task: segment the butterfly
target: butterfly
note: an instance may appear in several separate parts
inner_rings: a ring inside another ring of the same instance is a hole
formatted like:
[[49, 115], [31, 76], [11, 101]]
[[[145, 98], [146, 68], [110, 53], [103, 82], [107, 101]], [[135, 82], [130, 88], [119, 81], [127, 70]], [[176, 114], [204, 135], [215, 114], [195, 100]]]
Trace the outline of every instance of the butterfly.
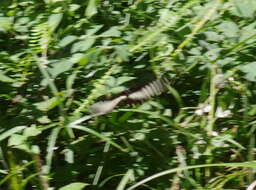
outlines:
[[140, 101], [144, 101], [152, 97], [157, 96], [161, 94], [166, 91], [167, 91], [167, 87], [169, 83], [168, 79], [167, 79], [163, 77], [147, 84], [139, 89], [133, 92], [130, 92], [119, 96], [111, 100], [109, 100], [98, 102], [92, 105], [90, 108], [91, 113], [95, 114], [100, 115], [106, 114], [113, 111], [121, 102], [130, 101], [136, 101], [134, 102]]

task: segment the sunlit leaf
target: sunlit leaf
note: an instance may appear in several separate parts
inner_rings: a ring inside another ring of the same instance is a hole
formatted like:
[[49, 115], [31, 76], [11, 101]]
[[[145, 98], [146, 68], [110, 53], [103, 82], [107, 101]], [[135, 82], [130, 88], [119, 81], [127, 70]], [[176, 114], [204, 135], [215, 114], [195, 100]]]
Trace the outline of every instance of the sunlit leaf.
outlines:
[[86, 9], [85, 14], [88, 18], [89, 18], [96, 14], [97, 12], [97, 0], [89, 0], [89, 2]]
[[216, 32], [205, 32], [204, 34], [206, 35], [207, 41], [210, 41], [217, 42], [221, 40], [223, 40], [223, 35], [220, 35]]
[[74, 154], [73, 150], [69, 149], [66, 149], [63, 151], [65, 155], [65, 161], [71, 164], [74, 163]]
[[12, 18], [10, 17], [0, 17], [0, 32], [6, 32], [11, 29], [12, 22]]
[[72, 54], [73, 53], [78, 52], [82, 52], [88, 50], [90, 48], [91, 48], [95, 41], [95, 38], [89, 38], [85, 39], [85, 40], [74, 43], [71, 49]]
[[63, 187], [62, 187], [58, 190], [81, 190], [85, 187], [89, 185], [90, 184], [77, 182], [76, 183], [72, 183]]
[[119, 93], [125, 90], [125, 87], [119, 86], [120, 87], [115, 87], [110, 89], [109, 92], [115, 94]]
[[120, 77], [116, 79], [117, 81], [117, 85], [120, 85], [124, 83], [132, 80], [136, 78], [135, 77], [123, 76]]
[[14, 82], [15, 80], [5, 75], [4, 73], [0, 71], [0, 81], [3, 82]]
[[123, 46], [117, 46], [116, 48], [116, 52], [118, 56], [119, 59], [120, 57], [121, 61], [128, 61], [130, 55], [129, 50], [129, 48], [125, 45], [121, 45]]
[[243, 17], [247, 18], [245, 17], [253, 18], [254, 14], [256, 10], [256, 5], [255, 1], [251, 0], [233, 0], [235, 6], [237, 10], [237, 14], [242, 17]]
[[234, 37], [238, 37], [239, 33], [239, 29], [236, 23], [234, 22], [229, 21], [225, 21], [221, 23], [217, 28], [222, 32], [223, 32], [224, 35], [231, 38]]
[[1, 141], [9, 137], [10, 136], [11, 136], [16, 133], [21, 131], [25, 128], [27, 127], [25, 126], [18, 126], [16, 127], [15, 127], [6, 131], [1, 133], [0, 136], [0, 141]]
[[22, 135], [14, 134], [9, 138], [8, 142], [8, 146], [11, 146], [20, 145], [24, 143], [26, 141], [27, 137]]
[[36, 120], [41, 124], [47, 124], [51, 123], [51, 120], [46, 116], [41, 116], [43, 117], [40, 117]]
[[52, 77], [54, 78], [61, 74], [62, 73], [71, 69], [74, 63], [67, 60], [61, 60], [59, 61], [58, 61], [54, 63], [51, 65], [52, 67], [48, 69]]
[[73, 35], [69, 35], [65, 37], [59, 42], [59, 46], [61, 47], [64, 47], [75, 41], [77, 38], [78, 37]]
[[108, 37], [118, 37], [122, 34], [121, 33], [118, 29], [120, 28], [115, 26], [113, 27], [112, 27], [108, 30], [102, 33], [101, 36]]
[[50, 15], [48, 22], [49, 26], [51, 30], [52, 31], [53, 31], [57, 28], [60, 23], [62, 19], [63, 15], [62, 13], [57, 13], [59, 14], [54, 14]]
[[75, 72], [70, 75], [68, 77], [66, 81], [66, 87], [69, 92], [71, 90], [77, 75], [77, 72]]
[[37, 108], [39, 110], [44, 111], [48, 111], [54, 108], [61, 102], [58, 98], [54, 97], [53, 98], [40, 102], [34, 104]]
[[250, 81], [254, 81], [255, 83], [256, 79], [256, 71], [255, 73], [256, 69], [256, 62], [252, 62], [250, 63], [239, 67], [241, 71], [245, 73], [245, 75], [246, 73], [245, 78]]
[[103, 26], [104, 25], [94, 25], [94, 26], [86, 31], [87, 36], [88, 35], [92, 35], [99, 31]]
[[73, 12], [77, 10], [82, 6], [78, 4], [70, 4], [69, 7], [69, 11], [72, 11]]
[[36, 136], [40, 134], [41, 132], [41, 130], [37, 129], [35, 125], [34, 125], [30, 127], [28, 127], [24, 130], [23, 135], [27, 137], [34, 136]]

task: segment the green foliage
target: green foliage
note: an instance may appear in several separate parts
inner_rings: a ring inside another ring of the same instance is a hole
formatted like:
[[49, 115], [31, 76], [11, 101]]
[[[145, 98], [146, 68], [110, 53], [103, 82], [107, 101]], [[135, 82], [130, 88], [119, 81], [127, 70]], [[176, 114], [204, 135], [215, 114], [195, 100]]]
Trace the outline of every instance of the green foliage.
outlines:
[[[0, 144], [0, 189], [20, 190], [31, 189], [57, 189], [61, 190], [104, 189], [152, 189], [156, 190], [169, 189], [244, 189], [255, 181], [255, 121], [256, 107], [255, 94], [256, 69], [255, 54], [256, 32], [256, 1], [250, 0], [115, 0], [48, 0], [40, 1], [24, 0], [22, 1], [0, 1]], [[172, 81], [167, 93], [135, 105], [123, 104], [111, 113], [99, 116], [90, 113], [90, 106], [95, 102], [115, 97], [127, 89], [136, 89], [163, 75]]]
[[89, 184], [83, 183], [72, 183], [70, 184], [60, 188], [59, 190], [81, 190], [87, 185]]

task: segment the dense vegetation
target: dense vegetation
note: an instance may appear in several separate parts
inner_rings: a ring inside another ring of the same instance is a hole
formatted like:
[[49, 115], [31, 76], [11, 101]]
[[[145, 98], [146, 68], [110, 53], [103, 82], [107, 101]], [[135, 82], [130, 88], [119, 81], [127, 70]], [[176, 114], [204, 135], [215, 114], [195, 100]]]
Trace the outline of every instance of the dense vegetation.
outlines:
[[[245, 189], [255, 181], [255, 157], [256, 101], [255, 97], [256, 67], [255, 53], [256, 35], [256, 0], [57, 0], [0, 0], [0, 170], [0, 189], [19, 190], [42, 189], [76, 190], [87, 189], [121, 190], [144, 189], [156, 190], [225, 189]], [[115, 97], [126, 89], [138, 88], [164, 75], [171, 81], [167, 93], [138, 104], [122, 104], [111, 113], [96, 117], [90, 113], [90, 106], [98, 101]]]

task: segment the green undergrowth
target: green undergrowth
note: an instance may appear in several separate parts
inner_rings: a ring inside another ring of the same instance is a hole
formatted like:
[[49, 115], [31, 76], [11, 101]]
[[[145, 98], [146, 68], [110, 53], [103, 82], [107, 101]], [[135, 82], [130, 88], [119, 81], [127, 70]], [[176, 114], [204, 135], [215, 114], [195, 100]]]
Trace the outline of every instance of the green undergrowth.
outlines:
[[[255, 53], [256, 33], [256, 1], [250, 0], [89, 0], [51, 0], [37, 1], [33, 0], [13, 1], [1, 0], [0, 5], [0, 189], [17, 190], [80, 190], [84, 189], [125, 190], [139, 189], [144, 190], [197, 190], [253, 189], [255, 177], [255, 157], [256, 101], [255, 97], [256, 67]], [[114, 97], [128, 89], [136, 89], [162, 76], [170, 80], [167, 92], [158, 97], [154, 97], [138, 104], [122, 104], [109, 114], [99, 116], [90, 114], [90, 107], [93, 103]]]

